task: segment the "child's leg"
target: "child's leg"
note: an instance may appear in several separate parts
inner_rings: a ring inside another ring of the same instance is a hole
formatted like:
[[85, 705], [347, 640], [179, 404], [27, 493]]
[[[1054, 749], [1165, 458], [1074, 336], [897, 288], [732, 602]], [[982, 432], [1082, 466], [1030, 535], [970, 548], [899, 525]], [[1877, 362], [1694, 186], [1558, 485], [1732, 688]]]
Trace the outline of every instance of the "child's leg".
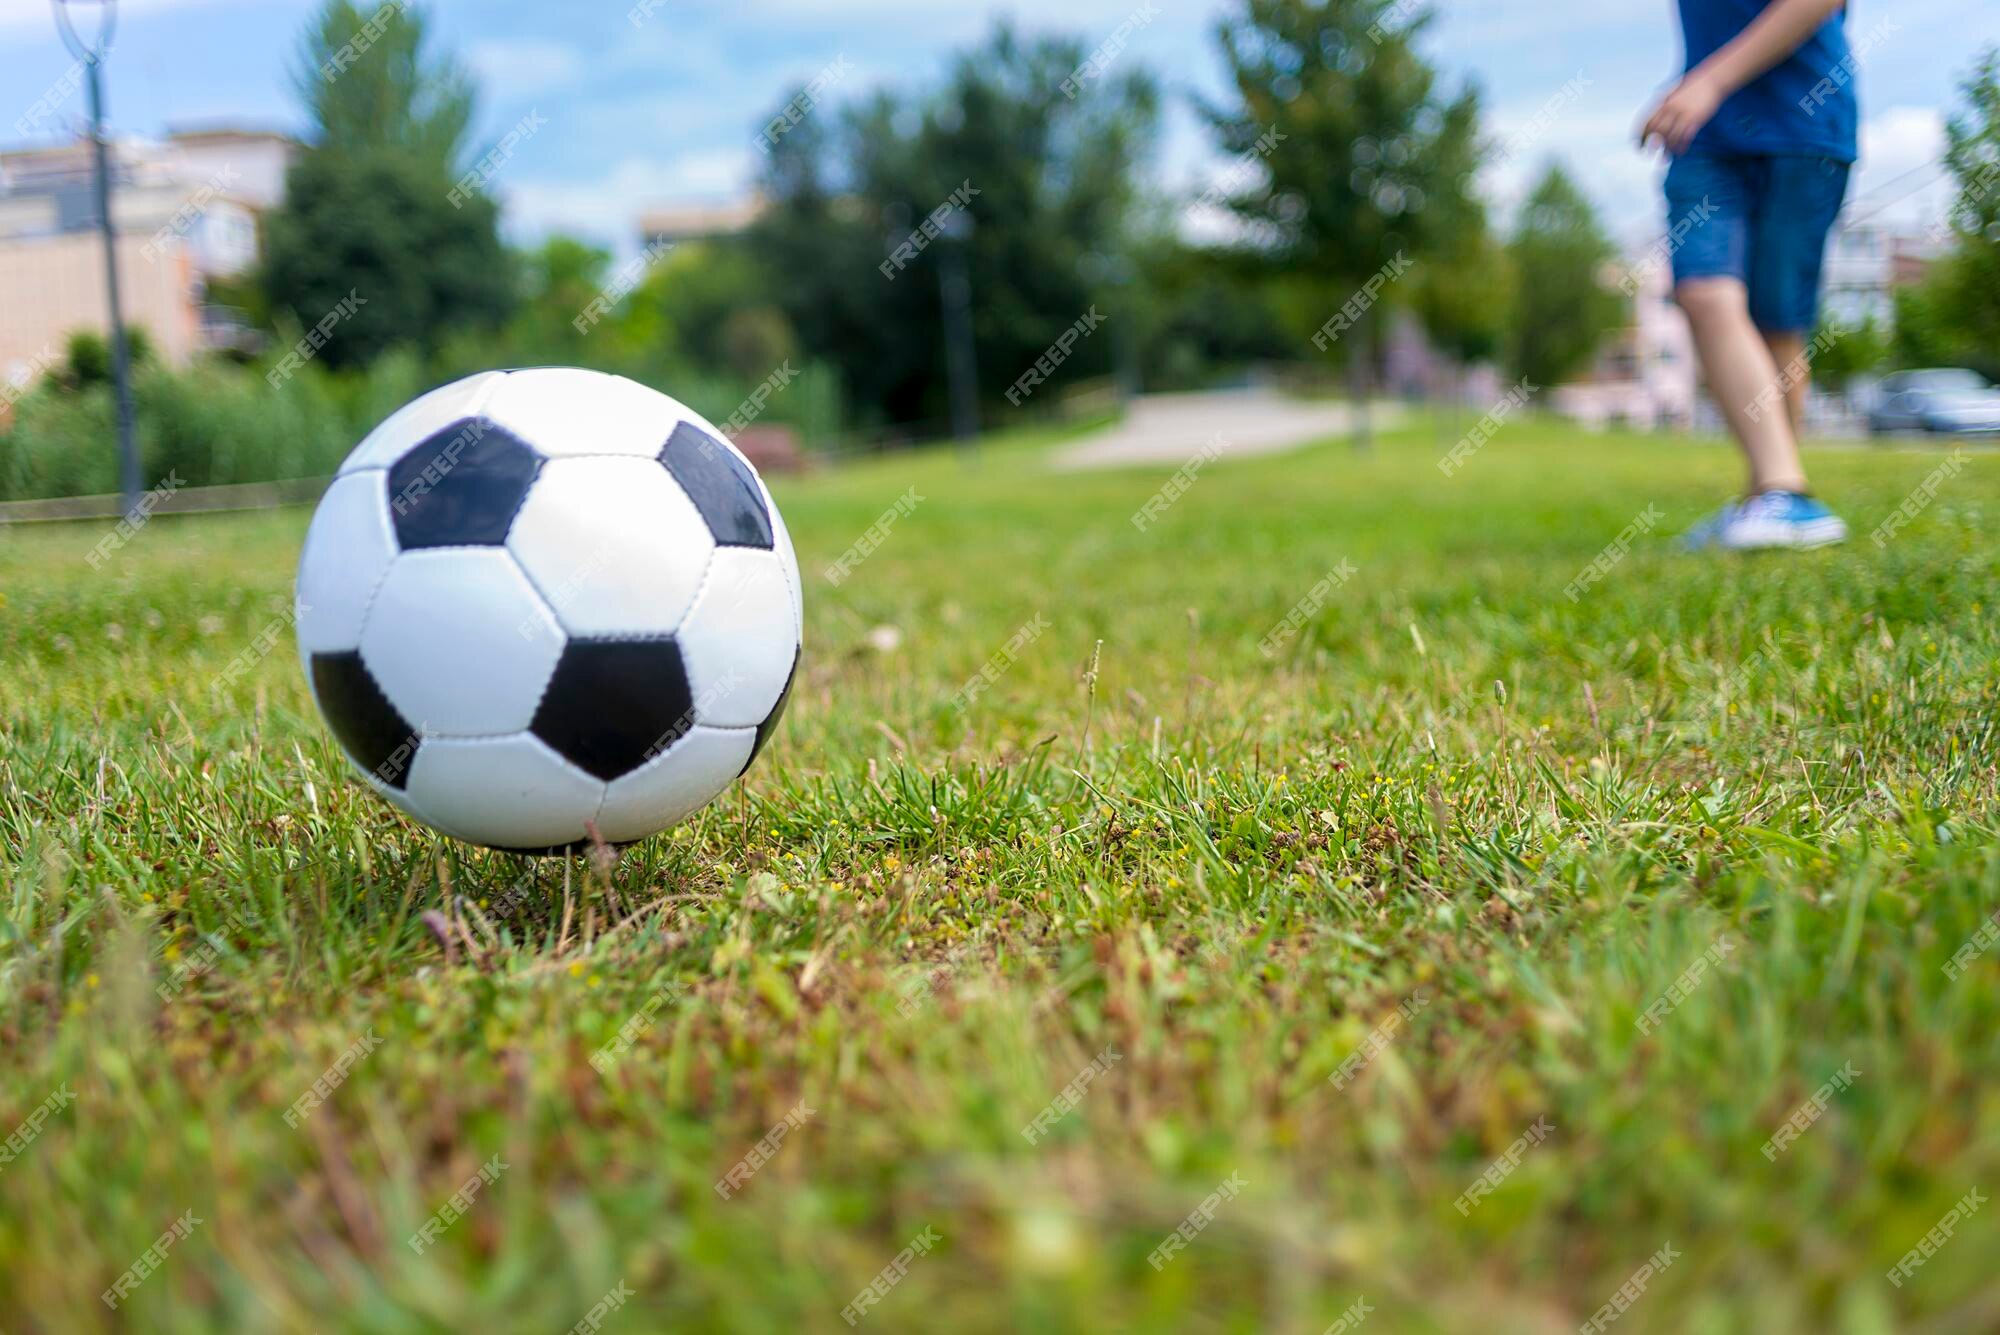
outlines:
[[1709, 276], [1685, 278], [1676, 285], [1675, 296], [1689, 320], [1695, 348], [1709, 391], [1748, 461], [1751, 491], [1781, 490], [1804, 491], [1805, 479], [1789, 414], [1780, 407], [1784, 399], [1778, 363], [1751, 318], [1746, 285], [1736, 277]]
[[1806, 339], [1798, 333], [1764, 330], [1763, 338], [1778, 368], [1785, 390], [1786, 409], [1795, 438], [1803, 438], [1805, 406], [1810, 383], [1810, 368], [1805, 356]]
[[1817, 325], [1822, 264], [1826, 241], [1843, 205], [1849, 166], [1824, 157], [1778, 156], [1762, 160], [1759, 172], [1754, 176], [1747, 266], [1750, 313], [1782, 375], [1786, 412], [1795, 435], [1801, 431], [1810, 376], [1805, 354], [1808, 333]]
[[1759, 160], [1689, 155], [1676, 159], [1664, 180], [1677, 301], [1687, 316], [1706, 387], [1745, 456], [1750, 477], [1749, 490], [1801, 489], [1804, 479], [1777, 363], [1751, 315], [1750, 283], [1756, 207], [1765, 191]]

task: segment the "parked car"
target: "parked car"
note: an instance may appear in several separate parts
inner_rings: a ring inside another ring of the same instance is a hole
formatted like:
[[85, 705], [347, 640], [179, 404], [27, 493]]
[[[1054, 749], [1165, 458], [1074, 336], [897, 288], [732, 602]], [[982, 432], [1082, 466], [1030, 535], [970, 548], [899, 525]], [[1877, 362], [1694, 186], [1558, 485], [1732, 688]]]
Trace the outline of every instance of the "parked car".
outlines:
[[2000, 433], [2000, 391], [1987, 383], [1978, 373], [1963, 369], [1926, 369], [1895, 373], [1881, 380], [1868, 422], [1872, 435], [1901, 430], [1919, 430], [1936, 433]]

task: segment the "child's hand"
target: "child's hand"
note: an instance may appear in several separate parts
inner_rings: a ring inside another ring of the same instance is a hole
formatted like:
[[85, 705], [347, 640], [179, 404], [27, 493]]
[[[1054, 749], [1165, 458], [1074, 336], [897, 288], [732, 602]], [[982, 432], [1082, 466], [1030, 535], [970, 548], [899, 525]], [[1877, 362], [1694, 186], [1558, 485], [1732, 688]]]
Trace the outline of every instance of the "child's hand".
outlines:
[[1642, 146], [1655, 141], [1675, 155], [1684, 153], [1696, 134], [1714, 115], [1723, 99], [1722, 92], [1698, 71], [1688, 75], [1658, 103], [1642, 127], [1639, 137]]

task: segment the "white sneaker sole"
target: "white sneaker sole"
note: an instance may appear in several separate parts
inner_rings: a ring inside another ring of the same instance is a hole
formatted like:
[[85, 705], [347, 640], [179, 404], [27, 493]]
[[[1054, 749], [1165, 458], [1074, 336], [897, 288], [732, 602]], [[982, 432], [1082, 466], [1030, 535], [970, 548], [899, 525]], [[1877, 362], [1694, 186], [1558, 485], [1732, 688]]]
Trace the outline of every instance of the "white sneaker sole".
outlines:
[[1805, 550], [1837, 544], [1848, 538], [1848, 528], [1840, 518], [1830, 516], [1822, 519], [1800, 523], [1749, 520], [1733, 523], [1720, 535], [1719, 546], [1731, 550], [1786, 549]]

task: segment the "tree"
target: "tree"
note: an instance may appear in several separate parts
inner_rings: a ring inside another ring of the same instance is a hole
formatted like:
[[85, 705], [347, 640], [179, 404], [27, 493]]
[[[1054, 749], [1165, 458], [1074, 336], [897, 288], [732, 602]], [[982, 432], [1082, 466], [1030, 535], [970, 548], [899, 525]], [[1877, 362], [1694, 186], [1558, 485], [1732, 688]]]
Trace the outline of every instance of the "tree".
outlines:
[[705, 373], [732, 377], [755, 385], [799, 352], [799, 340], [772, 291], [771, 278], [745, 245], [725, 241], [684, 244], [658, 262], [633, 299], [633, 320], [644, 321], [653, 342], [673, 348], [681, 360]]
[[1241, 10], [1220, 25], [1220, 45], [1234, 105], [1203, 108], [1225, 152], [1259, 157], [1263, 176], [1228, 201], [1245, 228], [1244, 248], [1307, 285], [1325, 313], [1336, 316], [1338, 338], [1315, 335], [1315, 346], [1346, 353], [1357, 399], [1365, 395], [1373, 305], [1399, 296], [1394, 277], [1450, 251], [1481, 216], [1470, 185], [1480, 160], [1477, 92], [1468, 85], [1449, 97], [1440, 92], [1438, 74], [1414, 48], [1430, 14], [1409, 14], [1408, 0], [1241, 0]]
[[1920, 282], [1896, 288], [1893, 295], [1895, 316], [1889, 359], [1902, 368], [1948, 367], [1976, 363], [1976, 350], [1968, 346], [1944, 311], [1951, 299], [1946, 290], [1948, 276], [1940, 263]]
[[2000, 377], [2000, 48], [1989, 48], [1958, 88], [1966, 105], [1948, 119], [1946, 162], [1960, 188], [1948, 222], [1956, 238], [1953, 252], [1940, 261], [1928, 286], [1938, 318], [1960, 363], [1976, 367], [1990, 377]]
[[1518, 286], [1509, 352], [1512, 372], [1539, 389], [1562, 382], [1588, 365], [1604, 336], [1625, 322], [1624, 303], [1603, 284], [1603, 270], [1615, 254], [1590, 201], [1557, 162], [1551, 164], [1522, 207], [1507, 251]]
[[1858, 325], [1850, 326], [1824, 321], [1815, 332], [1807, 347], [1812, 350], [1810, 364], [1814, 378], [1831, 391], [1842, 392], [1854, 378], [1879, 366], [1889, 356], [1890, 348], [1888, 337], [1871, 314]]
[[402, 343], [433, 353], [453, 329], [496, 327], [514, 304], [514, 272], [498, 237], [498, 207], [478, 189], [454, 188], [467, 155], [466, 138], [473, 110], [471, 85], [453, 60], [430, 54], [425, 13], [412, 5], [391, 16], [366, 17], [348, 0], [327, 0], [303, 41], [293, 81], [316, 130], [288, 178], [286, 202], [269, 218], [261, 283], [269, 308], [308, 329], [341, 311], [318, 355], [330, 366], [359, 365]]
[[[759, 186], [771, 205], [753, 231], [749, 245], [804, 352], [837, 366], [849, 401], [863, 418], [936, 423], [947, 415], [947, 369], [939, 268], [953, 252], [971, 280], [981, 397], [993, 403], [1096, 305], [1106, 321], [1130, 320], [1134, 312], [1117, 300], [1127, 214], [1136, 192], [1136, 169], [1151, 141], [1159, 100], [1150, 80], [1137, 73], [1087, 83], [1073, 100], [1057, 91], [1086, 58], [1075, 40], [1023, 38], [1003, 24], [979, 47], [958, 57], [942, 87], [928, 94], [874, 93], [845, 109], [819, 105], [773, 144]], [[1075, 343], [1060, 377], [1101, 374], [1112, 366], [1113, 338], [1098, 333]]]
[[1514, 318], [1515, 284], [1510, 256], [1481, 219], [1413, 276], [1412, 306], [1432, 342], [1462, 366], [1498, 358]]
[[422, 161], [450, 169], [462, 158], [475, 110], [475, 93], [469, 76], [454, 60], [428, 52], [428, 13], [405, 4], [399, 14], [364, 13], [349, 0], [324, 0], [318, 19], [306, 29], [292, 73], [293, 86], [317, 132], [316, 146], [352, 153], [367, 150], [399, 150]]
[[1187, 242], [1167, 228], [1141, 238], [1134, 247], [1138, 291], [1145, 293], [1151, 309], [1144, 329], [1143, 354], [1148, 381], [1177, 389], [1202, 388], [1217, 371], [1254, 362], [1296, 361], [1297, 337], [1288, 332], [1275, 276], [1243, 266], [1226, 254]]

